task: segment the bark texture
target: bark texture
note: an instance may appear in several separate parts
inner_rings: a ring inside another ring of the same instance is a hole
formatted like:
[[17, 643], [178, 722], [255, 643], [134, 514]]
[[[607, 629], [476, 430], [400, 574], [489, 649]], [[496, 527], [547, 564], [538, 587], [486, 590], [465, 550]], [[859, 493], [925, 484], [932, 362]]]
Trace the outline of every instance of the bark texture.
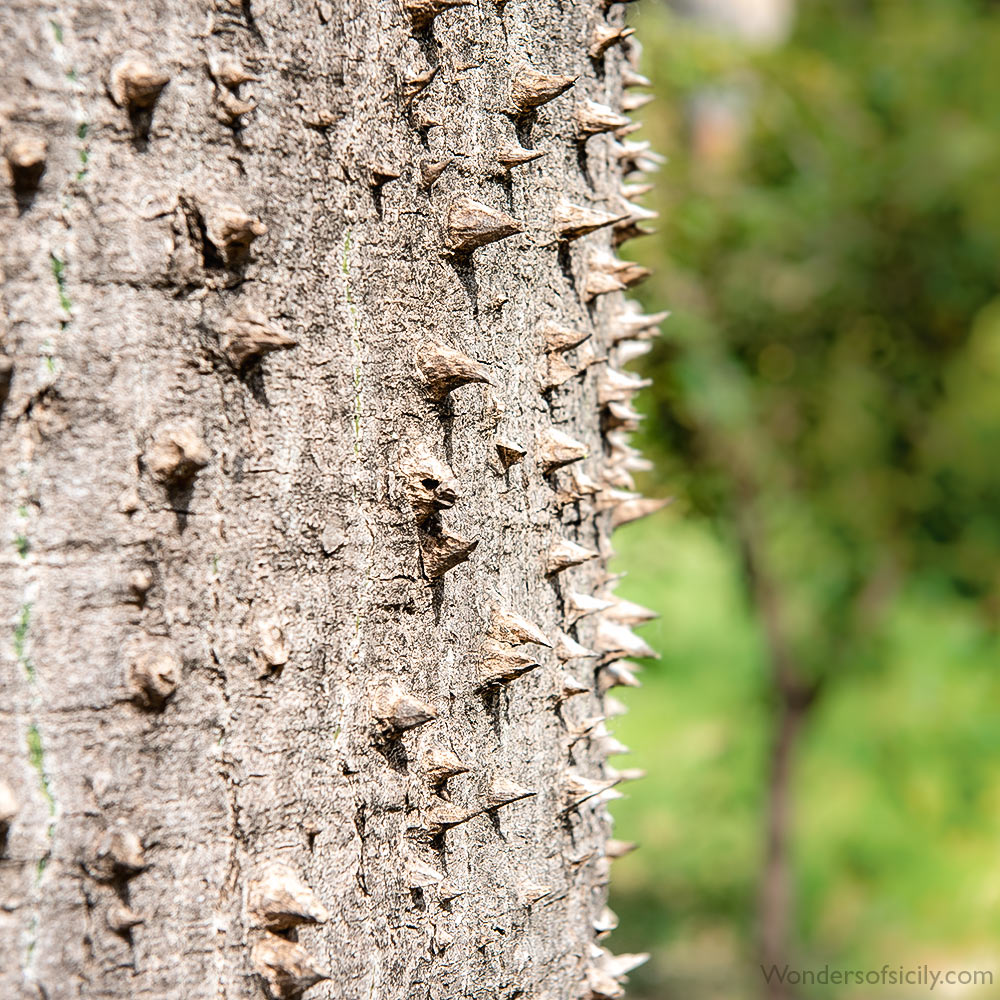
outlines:
[[611, 523], [642, 513], [629, 493], [630, 384], [608, 370], [651, 326], [625, 309], [621, 291], [635, 275], [611, 255], [612, 239], [635, 232], [638, 216], [620, 194], [621, 170], [639, 165], [620, 111], [627, 63], [621, 6], [485, 0], [462, 6], [429, 0], [102, 3], [13, 0], [0, 9], [3, 323], [0, 377], [3, 550], [0, 565], [0, 996], [40, 998], [350, 998], [615, 996], [627, 966], [596, 944], [615, 922], [604, 910], [608, 859], [609, 741], [602, 728], [610, 660], [645, 652], [614, 603], [605, 566]]

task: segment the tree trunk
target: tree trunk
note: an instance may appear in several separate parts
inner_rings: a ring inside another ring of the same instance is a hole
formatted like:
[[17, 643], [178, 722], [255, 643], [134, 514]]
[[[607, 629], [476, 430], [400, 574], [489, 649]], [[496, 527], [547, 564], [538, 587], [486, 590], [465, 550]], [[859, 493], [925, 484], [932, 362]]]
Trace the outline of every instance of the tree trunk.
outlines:
[[621, 7], [430, 0], [335, 2], [12, 3], [0, 10], [3, 274], [0, 611], [6, 625], [0, 703], [0, 996], [46, 998], [334, 997], [613, 997], [627, 965], [594, 944], [613, 922], [604, 909], [610, 783], [602, 690], [621, 676], [605, 665], [644, 648], [623, 623], [636, 615], [608, 601], [609, 528], [648, 509], [629, 497], [628, 398], [637, 386], [609, 368], [653, 323], [626, 311], [620, 291], [639, 275], [610, 257], [611, 243], [637, 232], [637, 210], [620, 196], [621, 171], [645, 165], [623, 138], [622, 85], [631, 81]]

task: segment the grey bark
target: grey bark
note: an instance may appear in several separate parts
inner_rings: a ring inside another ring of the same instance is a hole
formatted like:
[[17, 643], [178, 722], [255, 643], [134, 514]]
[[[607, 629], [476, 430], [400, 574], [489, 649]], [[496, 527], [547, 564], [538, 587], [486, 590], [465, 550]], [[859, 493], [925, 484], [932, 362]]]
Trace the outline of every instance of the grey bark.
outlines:
[[[608, 850], [606, 701], [602, 665], [643, 649], [617, 615], [606, 566], [611, 523], [643, 513], [629, 495], [629, 383], [607, 373], [616, 353], [651, 331], [621, 299], [634, 274], [610, 256], [611, 239], [638, 229], [619, 182], [641, 153], [594, 129], [621, 130], [622, 78], [629, 79], [621, 7], [485, 0], [434, 16], [434, 4], [270, 2], [46, 3], [16, 0], [0, 9], [2, 275], [0, 653], [0, 997], [68, 998], [434, 997], [613, 996], [630, 962], [602, 950]], [[580, 79], [531, 111], [541, 83], [518, 67]]]

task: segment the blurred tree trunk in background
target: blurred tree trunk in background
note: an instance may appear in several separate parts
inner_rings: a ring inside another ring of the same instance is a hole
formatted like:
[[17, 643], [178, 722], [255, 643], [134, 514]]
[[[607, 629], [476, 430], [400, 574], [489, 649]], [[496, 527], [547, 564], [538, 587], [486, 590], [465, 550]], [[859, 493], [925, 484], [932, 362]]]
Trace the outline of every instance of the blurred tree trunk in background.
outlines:
[[630, 80], [621, 6], [366, 0], [350, 7], [335, 3], [37, 4], [16, 0], [1, 11], [4, 312], [0, 377], [3, 550], [0, 595], [4, 623], [0, 760], [0, 992], [5, 997], [253, 997], [261, 994], [347, 998], [615, 996], [628, 965], [595, 944], [615, 921], [604, 911], [611, 770], [605, 762], [603, 666], [637, 647], [608, 593], [609, 527], [642, 512], [628, 495], [627, 399], [636, 387], [609, 367], [650, 324], [624, 309], [611, 241], [635, 231], [632, 207], [621, 195], [623, 85]]

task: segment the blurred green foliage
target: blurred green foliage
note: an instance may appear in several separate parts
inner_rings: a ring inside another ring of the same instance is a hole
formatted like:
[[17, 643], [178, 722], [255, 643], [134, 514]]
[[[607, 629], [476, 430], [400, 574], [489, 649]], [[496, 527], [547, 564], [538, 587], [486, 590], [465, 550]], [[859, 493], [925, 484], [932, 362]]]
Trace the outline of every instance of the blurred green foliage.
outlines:
[[[638, 996], [755, 997], [760, 981], [751, 943], [775, 702], [767, 646], [746, 580], [739, 543], [741, 507], [752, 506], [755, 539], [780, 596], [784, 625], [801, 671], [824, 683], [794, 766], [795, 959], [811, 966], [924, 962], [991, 968], [1000, 989], [1000, 640], [1000, 4], [978, 0], [802, 0], [793, 37], [781, 48], [759, 53], [697, 30], [651, 2], [636, 17], [658, 101], [645, 116], [645, 134], [669, 159], [652, 198], [661, 215], [659, 236], [625, 248], [656, 273], [642, 293], [649, 307], [675, 310], [643, 371], [655, 377], [642, 444], [659, 469], [648, 489], [678, 496], [674, 511], [622, 532], [623, 595], [665, 611], [646, 637], [664, 654], [617, 730], [652, 774], [618, 810], [620, 836], [641, 838], [646, 849], [617, 863], [614, 905], [624, 918], [613, 947], [655, 951], [653, 962], [633, 977]], [[842, 987], [827, 996], [869, 996]]]

